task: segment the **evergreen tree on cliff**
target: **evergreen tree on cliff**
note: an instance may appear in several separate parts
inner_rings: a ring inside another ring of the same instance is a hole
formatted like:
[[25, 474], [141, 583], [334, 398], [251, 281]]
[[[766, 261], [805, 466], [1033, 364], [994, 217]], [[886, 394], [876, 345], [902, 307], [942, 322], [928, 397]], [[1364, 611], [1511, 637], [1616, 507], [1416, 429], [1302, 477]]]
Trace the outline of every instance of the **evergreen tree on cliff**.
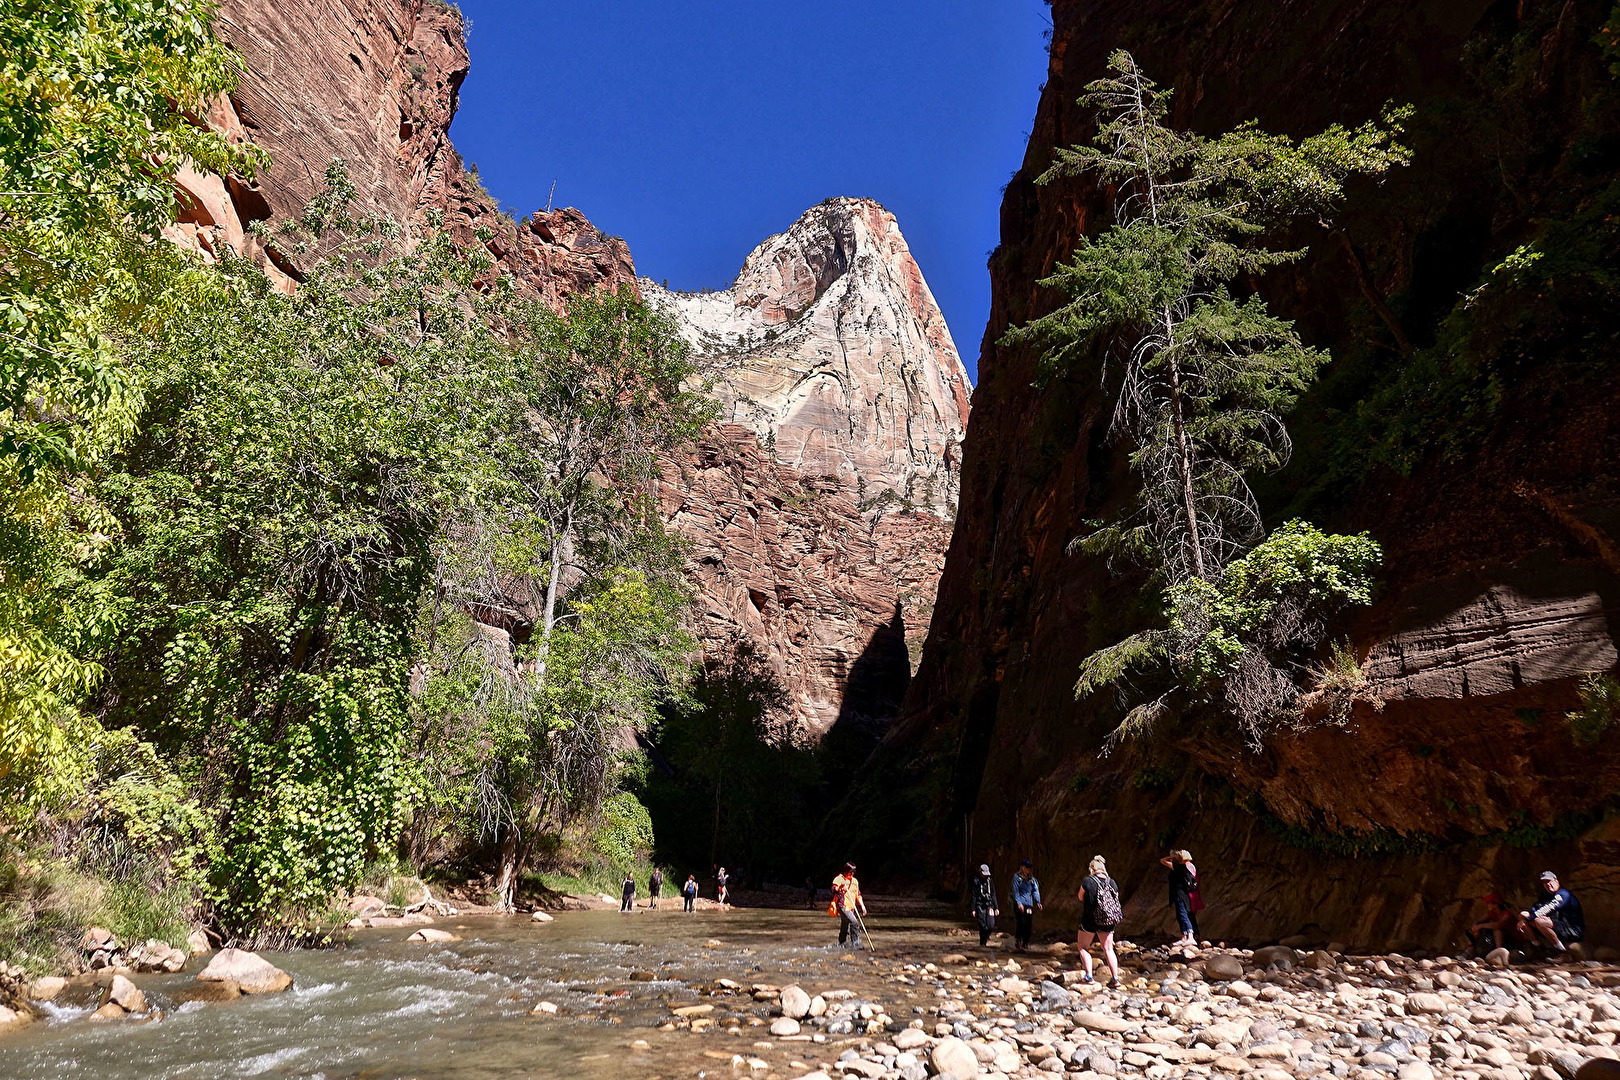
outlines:
[[[1117, 376], [1104, 366], [1105, 384], [1118, 387], [1113, 430], [1128, 440], [1141, 488], [1133, 511], [1075, 542], [1083, 552], [1127, 555], [1154, 566], [1166, 591], [1168, 627], [1141, 633], [1091, 655], [1083, 664], [1077, 695], [1116, 681], [1133, 665], [1167, 663], [1175, 677], [1169, 689], [1131, 712], [1119, 734], [1142, 731], [1165, 712], [1175, 690], [1219, 681], [1270, 647], [1301, 643], [1266, 641], [1267, 625], [1298, 612], [1313, 626], [1324, 608], [1365, 600], [1378, 548], [1365, 537], [1329, 537], [1293, 522], [1266, 549], [1261, 514], [1245, 476], [1284, 465], [1291, 450], [1283, 417], [1329, 357], [1303, 343], [1291, 322], [1272, 316], [1260, 296], [1235, 294], [1233, 286], [1303, 256], [1304, 249], [1269, 246], [1264, 238], [1292, 218], [1327, 220], [1351, 175], [1377, 175], [1406, 162], [1409, 154], [1395, 140], [1410, 110], [1396, 108], [1352, 131], [1336, 125], [1300, 142], [1246, 125], [1212, 139], [1167, 125], [1170, 91], [1158, 89], [1123, 49], [1110, 57], [1111, 76], [1091, 83], [1082, 102], [1100, 113], [1095, 144], [1063, 148], [1039, 182], [1088, 175], [1113, 195], [1113, 220], [1096, 238], [1082, 238], [1072, 257], [1041, 283], [1064, 291], [1067, 303], [1006, 335], [1004, 344], [1038, 346], [1048, 375], [1062, 375], [1100, 350], [1118, 364]], [[1272, 681], [1271, 690], [1239, 710], [1251, 722], [1289, 696]]]

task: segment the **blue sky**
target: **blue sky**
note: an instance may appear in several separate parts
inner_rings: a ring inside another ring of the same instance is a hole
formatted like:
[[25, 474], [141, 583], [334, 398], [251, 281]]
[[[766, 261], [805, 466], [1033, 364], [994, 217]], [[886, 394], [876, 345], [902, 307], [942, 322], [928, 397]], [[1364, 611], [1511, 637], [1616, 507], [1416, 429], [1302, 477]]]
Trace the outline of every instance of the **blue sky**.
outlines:
[[978, 347], [990, 304], [985, 258], [998, 241], [999, 192], [1022, 159], [1045, 69], [1046, 4], [1041, 0], [969, 0], [741, 2], [734, 0], [599, 0], [593, 3], [460, 0], [471, 23], [471, 67], [451, 136], [495, 197], [521, 215], [545, 205], [554, 179], [556, 205], [577, 205], [604, 231], [626, 237], [640, 273], [684, 289], [727, 286], [749, 250], [820, 200], [837, 195], [874, 197], [895, 213], [975, 378]]

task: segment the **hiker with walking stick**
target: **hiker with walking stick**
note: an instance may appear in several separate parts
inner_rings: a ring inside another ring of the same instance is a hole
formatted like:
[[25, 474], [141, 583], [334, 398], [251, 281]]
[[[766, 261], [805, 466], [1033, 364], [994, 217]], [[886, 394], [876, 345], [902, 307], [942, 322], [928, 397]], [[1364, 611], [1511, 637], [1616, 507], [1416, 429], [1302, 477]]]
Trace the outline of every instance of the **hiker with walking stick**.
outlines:
[[862, 930], [860, 919], [867, 913], [855, 873], [856, 868], [853, 863], [846, 863], [842, 873], [832, 880], [832, 909], [840, 920], [839, 944], [843, 948], [853, 935], [855, 948], [859, 949]]

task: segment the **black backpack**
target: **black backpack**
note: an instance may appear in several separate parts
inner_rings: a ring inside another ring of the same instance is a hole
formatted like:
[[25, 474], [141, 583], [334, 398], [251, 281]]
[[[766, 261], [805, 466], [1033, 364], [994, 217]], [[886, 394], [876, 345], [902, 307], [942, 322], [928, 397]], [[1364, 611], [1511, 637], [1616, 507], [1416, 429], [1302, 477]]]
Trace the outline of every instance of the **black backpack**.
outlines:
[[1097, 884], [1097, 892], [1095, 922], [1099, 927], [1110, 928], [1118, 925], [1122, 920], [1122, 912], [1117, 885], [1111, 877], [1101, 876], [1096, 878]]

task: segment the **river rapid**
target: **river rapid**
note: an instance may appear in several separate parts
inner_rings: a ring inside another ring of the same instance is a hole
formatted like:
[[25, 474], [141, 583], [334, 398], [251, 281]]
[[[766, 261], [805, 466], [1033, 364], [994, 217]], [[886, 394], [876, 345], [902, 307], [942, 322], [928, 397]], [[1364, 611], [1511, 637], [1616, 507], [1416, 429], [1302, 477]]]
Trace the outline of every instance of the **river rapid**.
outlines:
[[[747, 991], [753, 984], [801, 984], [812, 993], [840, 989], [886, 1001], [900, 1025], [912, 1020], [913, 1007], [884, 978], [893, 966], [836, 946], [837, 922], [818, 910], [738, 910], [684, 914], [666, 900], [666, 910], [560, 912], [549, 925], [518, 917], [466, 916], [436, 922], [462, 939], [440, 945], [405, 941], [414, 927], [357, 931], [345, 948], [262, 953], [296, 980], [290, 992], [224, 1002], [175, 1004], [173, 993], [192, 979], [201, 959], [179, 975], [133, 976], [157, 1011], [155, 1019], [90, 1021], [87, 1007], [44, 1005], [42, 1019], [0, 1042], [0, 1076], [25, 1080], [140, 1078], [211, 1080], [222, 1077], [489, 1080], [523, 1078], [798, 1076], [838, 1053], [824, 1044], [769, 1037], [770, 1001], [756, 1001]], [[876, 916], [868, 922], [881, 955], [923, 950], [934, 960], [955, 921], [934, 916]], [[659, 1030], [674, 1019], [673, 1006], [713, 1002], [711, 1031]], [[531, 1013], [541, 1000], [557, 1004], [555, 1016]], [[733, 1069], [734, 1054], [757, 1063]], [[726, 991], [717, 981], [740, 983], [741, 991]]]

